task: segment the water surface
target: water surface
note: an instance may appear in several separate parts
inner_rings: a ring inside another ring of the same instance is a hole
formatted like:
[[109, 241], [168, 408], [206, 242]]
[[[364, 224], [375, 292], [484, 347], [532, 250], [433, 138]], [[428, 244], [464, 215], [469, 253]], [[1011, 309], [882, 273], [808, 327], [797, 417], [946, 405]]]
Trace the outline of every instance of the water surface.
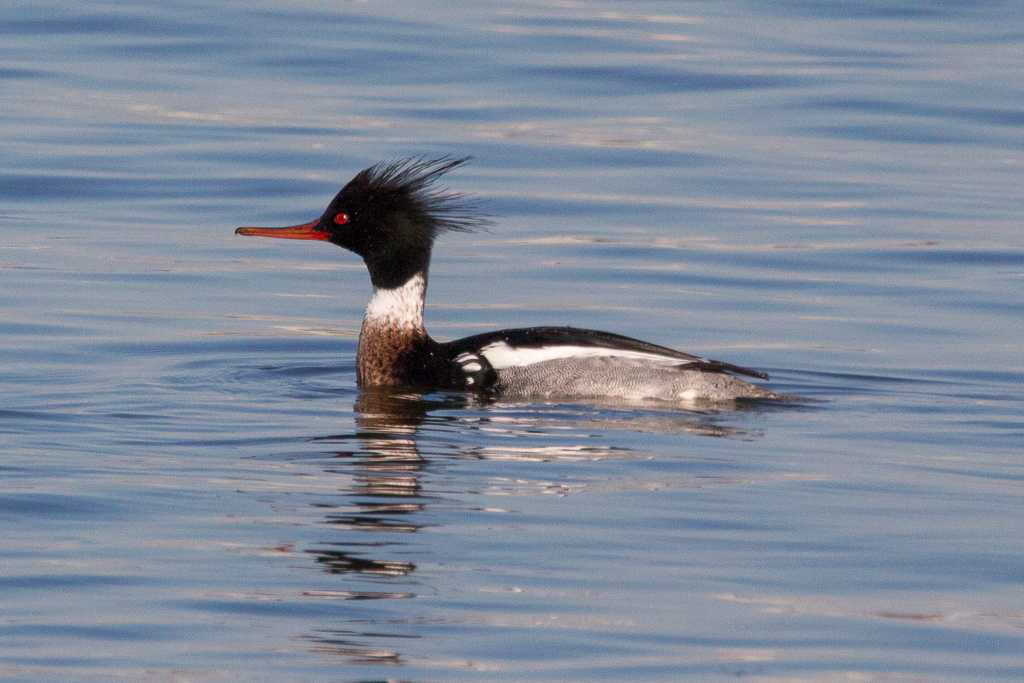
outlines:
[[[14, 681], [335, 681], [1020, 680], [1024, 675], [1022, 507], [1024, 251], [1020, 222], [1024, 103], [1020, 44], [1024, 22], [1009, 6], [966, 3], [404, 3], [253, 2], [229, 6], [168, 2], [17, 3], [0, 10], [0, 146], [0, 445], [0, 568], [0, 677]], [[572, 324], [616, 331], [771, 372], [773, 388], [809, 399], [798, 405], [691, 411], [655, 406], [482, 403], [461, 395], [358, 392], [354, 376], [355, 339], [370, 285], [356, 258], [323, 244], [234, 239], [235, 225], [296, 223], [313, 218], [345, 179], [369, 163], [412, 154], [475, 156], [449, 183], [481, 198], [498, 223], [490, 233], [446, 237], [435, 253], [427, 318], [433, 335], [445, 339], [505, 326]]]

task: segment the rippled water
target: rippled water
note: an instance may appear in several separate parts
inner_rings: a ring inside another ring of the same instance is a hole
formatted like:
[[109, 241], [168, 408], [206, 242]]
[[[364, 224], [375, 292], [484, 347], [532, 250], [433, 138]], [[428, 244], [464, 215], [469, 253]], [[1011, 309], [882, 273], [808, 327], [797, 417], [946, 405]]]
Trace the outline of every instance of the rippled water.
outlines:
[[[13, 681], [335, 681], [1018, 680], [1024, 677], [1023, 447], [1024, 238], [1021, 229], [1024, 100], [1023, 17], [1011, 4], [942, 3], [366, 2], [130, 3], [16, 3], [0, 8], [0, 302], [0, 530], [0, 677]], [[444, 339], [504, 326], [565, 323], [617, 331], [772, 372], [772, 387], [807, 398], [797, 405], [695, 412], [651, 406], [479, 403], [459, 395], [399, 395], [355, 390], [355, 338], [370, 285], [355, 257], [320, 244], [234, 239], [234, 226], [309, 220], [352, 173], [382, 158], [443, 153], [475, 155], [450, 186], [480, 196], [498, 223], [490, 233], [447, 237], [435, 253], [428, 313], [430, 331]]]

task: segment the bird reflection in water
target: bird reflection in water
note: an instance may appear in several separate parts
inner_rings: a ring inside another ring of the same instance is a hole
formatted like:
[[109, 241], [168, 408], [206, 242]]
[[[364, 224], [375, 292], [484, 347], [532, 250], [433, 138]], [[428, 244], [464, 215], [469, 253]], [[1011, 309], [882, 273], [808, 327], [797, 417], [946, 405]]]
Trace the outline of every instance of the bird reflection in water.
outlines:
[[[430, 409], [438, 408], [437, 401], [427, 401], [420, 395], [384, 389], [368, 389], [360, 392], [354, 406], [357, 427], [354, 433], [332, 435], [315, 438], [318, 443], [345, 446], [332, 452], [332, 460], [326, 471], [351, 477], [346, 503], [320, 503], [327, 524], [335, 530], [353, 532], [308, 550], [327, 573], [353, 575], [353, 583], [373, 589], [385, 582], [387, 590], [310, 591], [310, 596], [350, 600], [372, 600], [414, 598], [416, 593], [406, 590], [408, 582], [400, 580], [416, 571], [418, 565], [408, 560], [387, 556], [396, 551], [408, 554], [410, 544], [406, 538], [426, 526], [418, 518], [425, 512], [427, 500], [421, 480], [427, 461], [419, 452], [415, 433]], [[317, 652], [335, 654], [355, 664], [400, 664], [402, 655], [389, 648], [374, 647], [374, 641], [394, 643], [398, 639], [418, 638], [414, 633], [394, 632], [399, 619], [371, 620], [377, 626], [364, 632], [350, 628], [319, 629], [305, 637]], [[395, 586], [396, 579], [404, 585]]]
[[[390, 392], [386, 390], [362, 391], [355, 404], [357, 431], [353, 434], [320, 437], [315, 440], [322, 443], [354, 443], [352, 448], [335, 451], [334, 458], [347, 461], [343, 468], [328, 467], [326, 471], [345, 474], [353, 478], [350, 496], [355, 499], [349, 506], [322, 504], [323, 508], [330, 510], [326, 516], [327, 523], [339, 528], [358, 531], [394, 533], [416, 533], [422, 526], [413, 518], [425, 508], [425, 498], [420, 477], [427, 461], [420, 455], [414, 433], [428, 411], [428, 404], [420, 396]], [[360, 559], [347, 552], [315, 550], [319, 560], [332, 573], [354, 572], [393, 575], [409, 574], [416, 566], [407, 562], [388, 562]]]
[[[445, 458], [435, 437], [447, 428], [436, 429], [441, 423], [458, 422], [456, 434], [475, 433], [460, 446], [452, 444], [446, 456], [478, 460], [561, 461], [620, 460], [647, 456], [608, 442], [607, 435], [618, 430], [666, 433], [687, 433], [705, 436], [751, 438], [750, 434], [717, 423], [716, 414], [659, 410], [656, 406], [603, 406], [564, 403], [559, 405], [491, 404], [482, 412], [466, 411], [472, 401], [461, 395], [424, 395], [381, 388], [364, 388], [354, 404], [356, 431], [319, 437], [314, 440], [331, 448], [325, 471], [342, 476], [351, 482], [343, 493], [344, 502], [319, 502], [327, 524], [336, 532], [331, 539], [307, 550], [328, 574], [349, 576], [343, 589], [307, 592], [308, 597], [344, 600], [396, 600], [415, 597], [417, 564], [409, 559], [421, 551], [412, 536], [431, 524], [428, 506], [443, 502], [430, 483], [429, 471]], [[409, 617], [406, 610], [382, 610], [381, 602], [373, 614], [347, 619], [343, 627], [317, 630], [304, 637], [317, 652], [334, 654], [353, 663], [401, 664], [403, 655], [394, 648], [403, 639], [419, 639], [423, 620]], [[508, 483], [488, 482], [481, 489], [496, 491], [497, 496], [515, 494], [524, 483], [516, 480], [511, 491]], [[535, 492], [547, 493], [560, 488], [545, 479]], [[418, 429], [429, 420], [427, 435], [417, 435]], [[584, 490], [588, 484], [566, 486], [565, 490]], [[356, 623], [365, 624], [367, 629], [352, 628]], [[421, 453], [421, 447], [428, 448], [428, 458]]]

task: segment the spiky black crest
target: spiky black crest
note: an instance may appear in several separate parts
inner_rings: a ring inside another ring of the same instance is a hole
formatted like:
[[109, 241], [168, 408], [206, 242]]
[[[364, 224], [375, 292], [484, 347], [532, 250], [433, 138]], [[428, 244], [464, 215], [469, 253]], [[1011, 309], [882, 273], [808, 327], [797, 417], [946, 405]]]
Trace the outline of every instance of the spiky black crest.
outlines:
[[360, 172], [345, 185], [328, 206], [319, 222], [320, 228], [329, 234], [329, 241], [361, 256], [368, 267], [374, 286], [389, 288], [403, 284], [414, 274], [427, 272], [434, 239], [445, 231], [468, 232], [484, 228], [490, 223], [473, 200], [438, 185], [438, 180], [446, 173], [466, 163], [469, 159], [444, 156], [437, 158], [415, 157], [379, 163]]
[[410, 209], [429, 219], [428, 226], [433, 236], [446, 231], [469, 232], [484, 229], [490, 225], [490, 220], [481, 213], [478, 203], [465, 195], [437, 185], [438, 181], [444, 174], [467, 163], [472, 157], [452, 157], [447, 155], [437, 158], [413, 157], [378, 163], [359, 173], [352, 182], [361, 188], [369, 203], [380, 203], [384, 205], [395, 203], [408, 203]]

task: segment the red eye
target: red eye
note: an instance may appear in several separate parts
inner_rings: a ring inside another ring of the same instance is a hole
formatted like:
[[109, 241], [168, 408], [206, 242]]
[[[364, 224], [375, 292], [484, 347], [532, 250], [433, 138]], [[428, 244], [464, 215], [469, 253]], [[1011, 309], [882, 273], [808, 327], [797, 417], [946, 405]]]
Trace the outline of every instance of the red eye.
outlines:
[[350, 220], [349, 215], [343, 212], [339, 212], [334, 216], [333, 220], [335, 224], [340, 225], [348, 224]]

